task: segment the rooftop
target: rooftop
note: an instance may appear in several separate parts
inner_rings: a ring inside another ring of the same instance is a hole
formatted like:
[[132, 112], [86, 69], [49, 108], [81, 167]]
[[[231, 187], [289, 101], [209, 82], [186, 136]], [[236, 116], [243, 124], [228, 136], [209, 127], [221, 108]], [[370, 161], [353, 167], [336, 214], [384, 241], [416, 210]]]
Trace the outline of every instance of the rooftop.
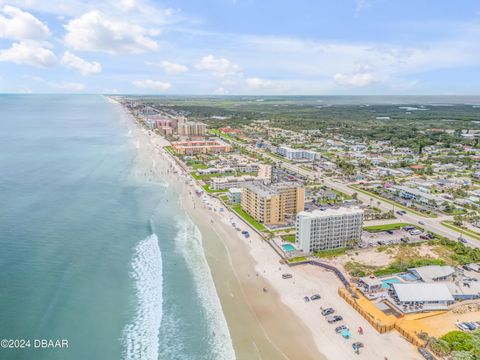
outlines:
[[402, 283], [394, 283], [392, 285], [398, 297], [401, 302], [437, 302], [452, 301], [454, 300], [446, 284], [442, 283], [414, 283], [410, 284]]
[[450, 266], [428, 265], [430, 266], [425, 266], [421, 267], [408, 269], [410, 272], [414, 272], [416, 274], [425, 282], [431, 282], [437, 279], [447, 277], [455, 273], [455, 269]]
[[320, 218], [334, 216], [338, 216], [358, 214], [363, 214], [364, 212], [363, 210], [357, 207], [339, 207], [341, 208], [334, 209], [318, 210], [314, 210], [309, 212], [303, 211], [297, 214], [298, 217], [311, 218]]

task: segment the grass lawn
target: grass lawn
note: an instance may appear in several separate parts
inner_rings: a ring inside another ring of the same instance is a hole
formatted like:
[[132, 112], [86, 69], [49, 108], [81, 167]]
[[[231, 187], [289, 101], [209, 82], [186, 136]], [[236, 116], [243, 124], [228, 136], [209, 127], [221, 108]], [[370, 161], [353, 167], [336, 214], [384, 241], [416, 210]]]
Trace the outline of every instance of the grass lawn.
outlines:
[[391, 200], [375, 194], [371, 192], [361, 189], [356, 186], [352, 185], [347, 185], [351, 188], [355, 190], [364, 194], [383, 201], [402, 209], [406, 210], [413, 213], [423, 217], [430, 217], [434, 218], [438, 216], [435, 214], [426, 214], [412, 209], [408, 207]]
[[405, 223], [393, 223], [391, 224], [385, 224], [381, 225], [367, 226], [363, 227], [363, 230], [370, 232], [379, 232], [391, 230], [397, 230], [406, 226], [416, 226], [411, 224]]
[[281, 238], [285, 241], [293, 243], [295, 242], [295, 235], [293, 234], [291, 235], [282, 235]]
[[231, 208], [240, 216], [256, 229], [260, 231], [267, 231], [267, 230], [264, 225], [263, 225], [257, 221], [250, 215], [243, 210], [239, 204], [235, 205], [234, 204]]
[[478, 233], [469, 229], [462, 227], [457, 226], [452, 223], [454, 222], [448, 221], [442, 221], [441, 224], [446, 227], [451, 228], [449, 229], [455, 230], [474, 238], [478, 240], [480, 240], [480, 233]]
[[327, 250], [316, 252], [313, 254], [317, 257], [322, 258], [332, 258], [343, 255], [349, 249], [345, 248], [341, 248], [339, 249]]
[[175, 153], [172, 147], [173, 146], [165, 146], [165, 148], [164, 146], [165, 150], [167, 150], [170, 154], [175, 155]]
[[208, 167], [208, 166], [202, 163], [201, 163], [195, 162], [197, 163], [190, 163], [192, 164], [187, 163], [187, 165], [188, 165], [194, 169], [207, 169]]
[[228, 196], [226, 195], [222, 195], [218, 197], [220, 198], [220, 199], [224, 201], [224, 202], [228, 204], [229, 202]]
[[292, 258], [288, 260], [291, 263], [293, 263], [305, 261], [307, 260], [307, 257], [295, 257], [297, 258]]
[[208, 185], [204, 185], [203, 188], [206, 192], [211, 193], [219, 193], [226, 192], [226, 190], [216, 190], [210, 189], [209, 185], [207, 184]]
[[343, 197], [343, 199], [347, 200], [351, 200], [353, 199], [352, 196], [335, 189], [332, 189], [336, 194], [342, 197]]

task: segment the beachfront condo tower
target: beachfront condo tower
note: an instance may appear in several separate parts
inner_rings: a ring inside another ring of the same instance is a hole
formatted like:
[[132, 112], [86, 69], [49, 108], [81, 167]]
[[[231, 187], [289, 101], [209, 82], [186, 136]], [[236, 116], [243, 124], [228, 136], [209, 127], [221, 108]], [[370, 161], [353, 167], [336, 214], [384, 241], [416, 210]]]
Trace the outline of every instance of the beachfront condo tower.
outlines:
[[296, 219], [296, 245], [306, 253], [353, 246], [359, 242], [361, 238], [363, 222], [363, 210], [355, 207], [350, 208], [328, 209], [323, 211], [319, 210], [308, 212], [304, 211], [297, 214]]
[[245, 211], [255, 219], [261, 223], [268, 225], [280, 224], [284, 224], [286, 218], [293, 218], [299, 212], [304, 210], [304, 201], [305, 193], [303, 185], [293, 182], [291, 183], [279, 183], [267, 186], [267, 185], [259, 183], [245, 184], [242, 194], [241, 207]]

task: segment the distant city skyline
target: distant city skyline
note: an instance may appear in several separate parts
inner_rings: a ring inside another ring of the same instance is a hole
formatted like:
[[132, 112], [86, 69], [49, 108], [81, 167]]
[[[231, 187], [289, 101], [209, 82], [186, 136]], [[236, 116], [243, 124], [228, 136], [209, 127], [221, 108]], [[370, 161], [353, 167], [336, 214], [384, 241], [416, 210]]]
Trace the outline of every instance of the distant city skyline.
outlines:
[[157, 94], [303, 95], [480, 94], [480, 4], [474, 0], [461, 2], [370, 0], [307, 1], [251, 0], [176, 0], [162, 1], [140, 0], [102, 0], [40, 1], [0, 0], [0, 93], [102, 93]]

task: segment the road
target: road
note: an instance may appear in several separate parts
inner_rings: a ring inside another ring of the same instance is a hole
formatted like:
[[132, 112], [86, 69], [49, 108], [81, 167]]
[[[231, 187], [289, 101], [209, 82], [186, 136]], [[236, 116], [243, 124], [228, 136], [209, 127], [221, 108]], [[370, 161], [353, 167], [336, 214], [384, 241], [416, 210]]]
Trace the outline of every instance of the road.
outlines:
[[[377, 207], [383, 210], [397, 210], [395, 206], [385, 201], [375, 198], [371, 201], [372, 196], [359, 192], [357, 192], [346, 184], [334, 179], [322, 177], [320, 173], [302, 168], [298, 165], [284, 161], [274, 156], [251, 145], [244, 144], [240, 142], [229, 139], [237, 145], [257, 154], [265, 156], [276, 162], [282, 162], [282, 167], [298, 174], [306, 177], [310, 180], [321, 181], [327, 186], [335, 190], [351, 195], [356, 192], [358, 200], [366, 204], [373, 203]], [[423, 227], [426, 231], [430, 231], [455, 241], [457, 241], [460, 235], [460, 232], [446, 227], [440, 223], [445, 220], [453, 220], [452, 216], [440, 214], [436, 218], [424, 217], [402, 208], [407, 213], [401, 216], [395, 215], [399, 221], [418, 225]], [[470, 246], [476, 247], [480, 247], [480, 241], [466, 234], [461, 235], [465, 239]], [[419, 224], [422, 221], [423, 225]]]

